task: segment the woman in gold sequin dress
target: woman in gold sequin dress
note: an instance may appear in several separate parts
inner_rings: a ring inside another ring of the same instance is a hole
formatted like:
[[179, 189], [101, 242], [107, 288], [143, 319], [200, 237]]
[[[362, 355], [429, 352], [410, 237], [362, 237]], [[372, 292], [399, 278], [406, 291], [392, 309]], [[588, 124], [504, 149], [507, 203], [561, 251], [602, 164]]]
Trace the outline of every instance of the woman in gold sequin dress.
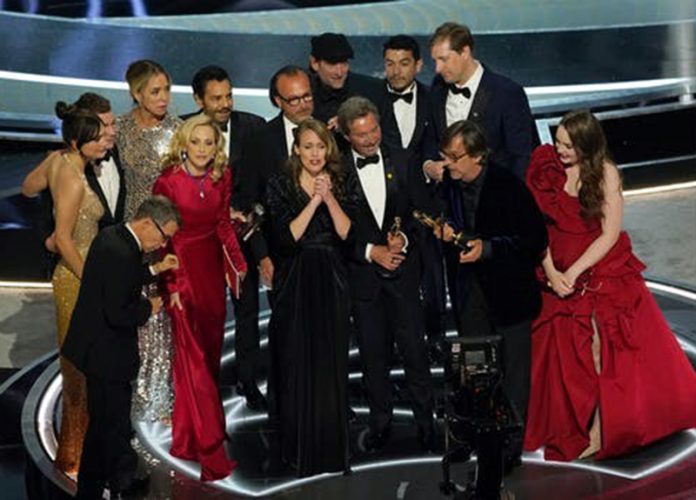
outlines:
[[[53, 275], [53, 287], [56, 309], [58, 346], [62, 346], [77, 298], [86, 254], [98, 230], [98, 222], [104, 211], [103, 206], [97, 196], [89, 187], [84, 172], [87, 163], [105, 156], [106, 148], [99, 140], [102, 127], [101, 122], [95, 114], [59, 102], [56, 106], [56, 113], [62, 120], [62, 134], [67, 146], [59, 161], [53, 163], [47, 173], [48, 183], [54, 203], [55, 227], [55, 241], [60, 258]], [[62, 379], [62, 413], [55, 466], [66, 474], [77, 474], [83, 441], [88, 419], [86, 399], [86, 388], [84, 376], [66, 359], [60, 356], [60, 368]]]
[[[170, 100], [171, 79], [165, 69], [158, 63], [148, 60], [140, 60], [132, 63], [125, 74], [135, 106], [131, 111], [117, 118], [117, 143], [126, 177], [127, 194], [126, 201], [126, 218], [132, 217], [140, 203], [151, 194], [154, 182], [161, 172], [161, 157], [167, 150], [168, 145], [181, 120], [167, 111]], [[133, 415], [138, 420], [170, 422], [172, 403], [171, 372], [172, 344], [170, 321], [163, 311], [151, 317], [147, 324], [139, 329], [140, 370], [136, 382], [133, 400]], [[148, 297], [157, 295], [156, 284], [151, 284], [145, 289]]]

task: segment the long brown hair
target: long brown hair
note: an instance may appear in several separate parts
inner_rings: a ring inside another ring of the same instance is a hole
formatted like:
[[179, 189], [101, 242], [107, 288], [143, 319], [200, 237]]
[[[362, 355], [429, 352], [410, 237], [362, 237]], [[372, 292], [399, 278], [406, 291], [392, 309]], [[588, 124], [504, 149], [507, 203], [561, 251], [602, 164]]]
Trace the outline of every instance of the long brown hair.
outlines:
[[310, 118], [301, 122], [293, 132], [294, 138], [292, 152], [286, 164], [290, 170], [294, 182], [299, 188], [300, 184], [300, 175], [303, 168], [301, 160], [295, 151], [295, 146], [299, 147], [300, 140], [303, 133], [307, 131], [313, 131], [326, 147], [326, 163], [324, 168], [329, 175], [334, 189], [334, 193], [339, 200], [342, 197], [345, 180], [345, 172], [341, 163], [341, 158], [334, 138], [332, 133], [322, 121]]
[[576, 110], [568, 113], [563, 117], [560, 123], [568, 133], [580, 165], [579, 174], [580, 187], [578, 196], [581, 207], [581, 216], [586, 220], [603, 217], [604, 191], [604, 164], [608, 162], [613, 163], [609, 156], [606, 139], [600, 123], [588, 110]]

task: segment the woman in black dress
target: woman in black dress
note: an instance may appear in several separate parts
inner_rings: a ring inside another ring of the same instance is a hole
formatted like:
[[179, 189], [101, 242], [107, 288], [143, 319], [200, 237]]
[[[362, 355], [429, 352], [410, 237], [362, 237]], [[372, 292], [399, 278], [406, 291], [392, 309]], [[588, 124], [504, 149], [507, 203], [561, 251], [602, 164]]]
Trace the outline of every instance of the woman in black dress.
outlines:
[[348, 445], [347, 392], [348, 372], [349, 298], [344, 250], [348, 244], [351, 227], [350, 212], [355, 203], [353, 183], [342, 170], [336, 144], [331, 133], [322, 122], [308, 118], [295, 131], [295, 143], [285, 171], [272, 178], [267, 185], [266, 201], [270, 214], [271, 235], [277, 263], [273, 287], [275, 291], [273, 313], [269, 327], [277, 357], [274, 369], [283, 459], [296, 468], [300, 476], [345, 470], [348, 466]]

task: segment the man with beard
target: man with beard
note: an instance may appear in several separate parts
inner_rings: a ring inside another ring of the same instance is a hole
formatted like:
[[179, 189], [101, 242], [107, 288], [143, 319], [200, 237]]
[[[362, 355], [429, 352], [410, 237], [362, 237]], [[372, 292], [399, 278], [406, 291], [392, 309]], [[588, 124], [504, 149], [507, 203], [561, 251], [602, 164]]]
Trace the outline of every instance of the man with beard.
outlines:
[[[226, 70], [218, 66], [210, 65], [199, 69], [192, 79], [192, 87], [195, 101], [199, 108], [199, 111], [209, 116], [221, 129], [227, 145], [228, 162], [232, 170], [233, 185], [232, 194], [232, 205], [237, 209], [236, 196], [239, 191], [239, 173], [241, 166], [247, 159], [245, 150], [249, 140], [265, 122], [264, 118], [251, 113], [234, 110], [233, 90], [231, 80]], [[189, 114], [181, 116], [184, 120], [194, 115]]]
[[311, 38], [311, 45], [310, 66], [312, 74], [311, 82], [314, 99], [314, 117], [327, 123], [330, 129], [336, 129], [336, 116], [339, 106], [347, 99], [352, 96], [363, 96], [374, 102], [378, 102], [382, 95], [382, 83], [377, 79], [369, 76], [351, 72], [349, 60], [354, 57], [353, 50], [345, 36], [341, 34], [328, 32]]

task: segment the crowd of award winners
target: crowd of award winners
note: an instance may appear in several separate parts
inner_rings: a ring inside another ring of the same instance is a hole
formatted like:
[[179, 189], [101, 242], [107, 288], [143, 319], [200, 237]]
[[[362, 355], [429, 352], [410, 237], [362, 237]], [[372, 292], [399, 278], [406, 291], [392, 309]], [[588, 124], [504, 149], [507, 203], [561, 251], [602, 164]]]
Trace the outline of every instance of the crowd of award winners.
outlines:
[[[540, 145], [524, 88], [495, 71], [495, 61], [479, 61], [469, 27], [449, 22], [438, 27], [425, 48], [405, 34], [383, 40], [384, 79], [351, 72], [352, 48], [344, 34], [326, 33], [311, 38], [309, 61], [280, 67], [269, 81], [269, 99], [279, 112], [271, 120], [234, 108], [232, 78], [222, 66], [202, 66], [191, 79], [196, 112], [178, 117], [170, 108], [172, 79], [165, 68], [153, 60], [133, 61], [124, 75], [134, 104], [117, 116], [106, 98], [88, 91], [72, 103], [56, 103], [64, 144], [30, 172], [22, 185], [25, 196], [43, 193], [47, 207], [41, 230], [45, 247], [58, 256], [53, 278], [63, 398], [55, 468], [77, 480], [79, 498], [100, 498], [105, 487], [122, 499], [148, 487], [132, 443], [132, 419], [171, 425], [171, 456], [200, 463], [201, 481], [224, 479], [236, 469], [218, 386], [229, 288], [234, 309], [236, 390], [251, 411], [268, 412], [267, 426], [276, 431], [281, 462], [298, 477], [350, 470], [355, 420], [348, 398], [349, 344], [359, 347], [363, 394], [370, 411], [361, 451], [378, 452], [390, 442], [395, 394], [389, 371], [397, 356], [406, 374], [400, 392], [413, 410], [414, 437], [425, 452], [441, 452], [444, 439], [434, 420], [432, 366], [442, 361], [441, 342], [447, 314], [452, 314], [459, 336], [499, 335], [503, 338], [504, 392], [524, 422], [524, 432], [505, 454], [506, 468], [519, 464], [522, 451], [542, 448], [547, 459], [569, 461], [620, 456], [682, 429], [696, 427], [696, 375], [642, 279], [643, 264], [632, 252], [630, 238], [622, 229], [623, 204], [621, 174], [611, 157], [600, 122], [587, 110], [570, 111], [559, 121], [553, 145]], [[264, 395], [260, 390], [259, 294], [265, 293], [272, 312], [268, 329], [268, 384]], [[437, 74], [429, 86], [418, 80], [426, 47]], [[246, 231], [251, 214], [265, 214], [257, 231]], [[428, 227], [414, 217], [415, 209], [431, 222]]]

